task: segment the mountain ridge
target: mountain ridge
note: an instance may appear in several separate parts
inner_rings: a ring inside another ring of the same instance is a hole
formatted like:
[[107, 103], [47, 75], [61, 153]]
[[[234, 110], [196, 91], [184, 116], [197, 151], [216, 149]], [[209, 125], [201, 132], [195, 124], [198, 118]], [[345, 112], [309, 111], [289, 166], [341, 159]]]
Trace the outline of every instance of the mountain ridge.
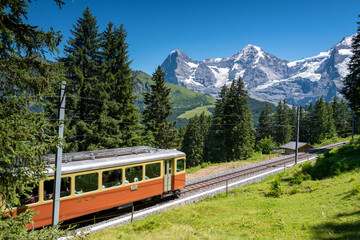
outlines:
[[335, 95], [340, 96], [338, 91], [342, 86], [342, 78], [348, 74], [347, 65], [351, 55], [351, 44], [353, 35], [342, 38], [342, 40], [327, 51], [318, 53], [318, 55], [294, 61], [283, 60], [271, 54], [266, 52], [260, 47], [249, 44], [240, 51], [227, 58], [219, 58], [207, 59], [200, 61], [193, 60], [185, 53], [178, 49], [171, 52], [161, 65], [166, 73], [165, 77], [167, 82], [183, 86], [191, 90], [203, 93], [208, 93], [216, 98], [223, 84], [230, 84], [233, 79], [242, 78], [249, 93], [250, 97], [262, 101], [271, 102], [275, 104], [281, 100], [286, 99], [289, 104], [305, 104], [322, 97], [329, 100]]

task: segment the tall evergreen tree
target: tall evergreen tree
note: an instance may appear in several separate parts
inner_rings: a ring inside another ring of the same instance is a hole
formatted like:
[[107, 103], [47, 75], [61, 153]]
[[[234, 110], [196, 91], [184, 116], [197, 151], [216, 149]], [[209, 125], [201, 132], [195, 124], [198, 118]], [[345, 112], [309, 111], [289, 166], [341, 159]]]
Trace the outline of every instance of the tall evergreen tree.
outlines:
[[[49, 132], [53, 127], [44, 113], [32, 111], [30, 106], [44, 106], [44, 97], [52, 93], [61, 77], [61, 71], [56, 64], [50, 64], [40, 58], [45, 51], [54, 54], [58, 51], [57, 47], [62, 37], [59, 32], [53, 30], [45, 31], [27, 23], [27, 17], [30, 0], [9, 0], [0, 2], [0, 115], [0, 228], [0, 239], [39, 239], [45, 236], [50, 239], [55, 239], [62, 233], [59, 229], [57, 233], [45, 230], [40, 233], [36, 232], [28, 233], [26, 226], [32, 222], [32, 216], [37, 215], [33, 211], [24, 209], [17, 212], [17, 217], [4, 212], [5, 207], [20, 205], [20, 197], [29, 193], [39, 180], [46, 178], [47, 162], [43, 160], [44, 155], [54, 150], [58, 139], [49, 136]], [[64, 4], [60, 1], [55, 1], [59, 8]]]
[[300, 106], [299, 127], [299, 141], [301, 142], [305, 142], [309, 143], [312, 142], [312, 129], [313, 131], [312, 124], [312, 104], [311, 102], [311, 106], [307, 105], [304, 107]]
[[273, 135], [272, 112], [273, 112], [269, 104], [267, 103], [266, 103], [260, 114], [259, 118], [259, 122], [257, 130], [258, 135], [257, 133], [259, 139], [263, 139], [263, 138], [272, 136]]
[[352, 43], [352, 51], [353, 55], [351, 56], [350, 61], [348, 66], [350, 73], [346, 76], [344, 80], [344, 84], [343, 88], [341, 92], [348, 101], [351, 108], [359, 114], [360, 112], [360, 22], [358, 22], [358, 27], [357, 32], [354, 37]]
[[104, 86], [99, 80], [101, 56], [100, 51], [100, 35], [98, 32], [98, 27], [96, 18], [91, 13], [88, 6], [83, 12], [82, 16], [77, 20], [77, 24], [72, 26], [75, 28], [71, 32], [73, 36], [67, 42], [68, 45], [64, 47], [65, 57], [58, 59], [64, 64], [67, 74], [68, 84], [73, 86], [75, 93], [67, 99], [67, 115], [73, 119], [66, 126], [65, 133], [67, 144], [64, 151], [79, 151], [88, 150], [91, 143], [91, 135], [95, 134], [90, 123], [99, 118], [102, 111], [103, 104], [102, 100], [106, 100], [108, 96], [105, 92]]
[[215, 108], [214, 116], [210, 130], [209, 143], [208, 151], [207, 155], [213, 162], [245, 159], [252, 154], [254, 147], [254, 132], [251, 117], [251, 113], [247, 105], [248, 101], [247, 91], [245, 90], [243, 81], [239, 77], [238, 81], [234, 80], [229, 89], [224, 85], [220, 94], [220, 99], [217, 100]]
[[154, 139], [153, 146], [161, 148], [170, 148], [178, 146], [177, 131], [176, 129], [172, 129], [176, 122], [168, 122], [168, 118], [172, 113], [172, 104], [169, 99], [170, 89], [165, 86], [165, 73], [159, 65], [152, 77], [154, 84], [150, 85], [151, 93], [144, 93], [144, 103], [146, 106], [142, 114], [143, 116], [143, 123], [145, 127], [146, 134], [151, 134]]
[[313, 121], [313, 134], [312, 143], [321, 143], [323, 140], [331, 138], [336, 136], [335, 126], [333, 121], [332, 118], [332, 111], [329, 102], [323, 100], [323, 98], [319, 98], [316, 102], [314, 106], [314, 117], [312, 121]]
[[276, 108], [275, 117], [275, 140], [276, 140], [278, 144], [282, 144], [286, 143], [290, 141], [292, 137], [291, 120], [291, 114], [292, 116], [290, 109], [287, 104], [285, 98], [284, 101], [280, 101], [277, 106]]
[[200, 123], [199, 118], [196, 114], [194, 117], [190, 118], [187, 126], [186, 127], [186, 131], [183, 139], [182, 146], [181, 150], [186, 153], [187, 157], [187, 166], [190, 167], [196, 166], [202, 163], [204, 158], [203, 154], [204, 148], [204, 135], [202, 135], [201, 131], [201, 127]]
[[227, 130], [227, 125], [224, 118], [225, 114], [224, 110], [226, 102], [229, 89], [225, 84], [221, 89], [218, 100], [216, 98], [215, 108], [211, 124], [209, 131], [208, 139], [205, 144], [206, 151], [205, 152], [205, 158], [212, 162], [218, 162], [222, 160], [227, 159], [225, 148], [225, 140], [228, 129]]
[[139, 139], [136, 131], [139, 127], [137, 109], [135, 105], [135, 97], [133, 96], [134, 88], [134, 79], [130, 66], [131, 62], [128, 53], [128, 45], [126, 42], [127, 33], [122, 24], [119, 29], [110, 22], [103, 34], [102, 43], [102, 59], [103, 63], [101, 69], [101, 84], [105, 90], [100, 94], [104, 95], [100, 98], [106, 100], [102, 102], [101, 113], [100, 118], [96, 120], [92, 124], [92, 128], [97, 134], [93, 135], [92, 148], [98, 149], [101, 148], [112, 148], [125, 147], [137, 145]]
[[240, 77], [237, 81], [233, 81], [229, 91], [226, 108], [225, 109], [225, 115], [230, 115], [229, 124], [230, 132], [227, 138], [226, 145], [231, 147], [230, 148], [227, 156], [229, 160], [243, 160], [251, 156], [254, 150], [255, 134], [253, 127], [252, 122], [251, 112], [248, 106], [248, 97], [247, 92], [245, 89], [245, 85]]
[[336, 130], [338, 136], [343, 137], [343, 138], [347, 136], [351, 127], [351, 121], [349, 121], [349, 115], [351, 115], [351, 114], [346, 103], [343, 99], [340, 100], [335, 96], [332, 100], [331, 104], [332, 108], [333, 118]]

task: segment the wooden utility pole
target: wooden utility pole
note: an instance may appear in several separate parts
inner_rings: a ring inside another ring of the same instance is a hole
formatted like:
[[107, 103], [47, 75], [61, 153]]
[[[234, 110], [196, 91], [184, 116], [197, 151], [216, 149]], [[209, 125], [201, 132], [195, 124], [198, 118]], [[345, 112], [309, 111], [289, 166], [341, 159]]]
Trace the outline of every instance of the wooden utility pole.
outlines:
[[59, 220], [60, 195], [61, 179], [61, 174], [62, 154], [63, 150], [62, 147], [63, 143], [61, 142], [63, 137], [64, 128], [65, 106], [66, 97], [65, 93], [66, 83], [67, 82], [63, 81], [61, 86], [60, 97], [59, 95], [58, 114], [59, 119], [58, 117], [59, 126], [58, 131], [60, 142], [58, 143], [57, 150], [55, 158], [55, 166], [54, 181], [53, 190], [54, 188], [53, 197], [53, 206], [52, 225], [55, 226], [58, 224]]
[[296, 130], [296, 139], [295, 154], [295, 165], [298, 164], [298, 150], [299, 134], [299, 124], [300, 112], [300, 108], [298, 105], [297, 110], [297, 115]]

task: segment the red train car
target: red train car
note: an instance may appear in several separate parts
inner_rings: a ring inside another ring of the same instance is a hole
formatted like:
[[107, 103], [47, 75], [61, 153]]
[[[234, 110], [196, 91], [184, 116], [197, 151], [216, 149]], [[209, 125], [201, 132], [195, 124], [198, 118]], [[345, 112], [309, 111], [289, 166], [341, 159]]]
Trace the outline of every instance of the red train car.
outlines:
[[[156, 196], [170, 193], [179, 194], [181, 188], [185, 186], [185, 153], [176, 150], [156, 149], [149, 147], [134, 147], [128, 148], [82, 152], [64, 154], [62, 168], [59, 219], [61, 221], [122, 205]], [[13, 209], [15, 214], [21, 213], [27, 209], [32, 209], [39, 214], [34, 217], [34, 225], [29, 227], [37, 228], [51, 224], [52, 218], [53, 196], [53, 186], [54, 170], [48, 169], [48, 180], [40, 181], [38, 186], [30, 193], [30, 198], [22, 198], [22, 205]]]

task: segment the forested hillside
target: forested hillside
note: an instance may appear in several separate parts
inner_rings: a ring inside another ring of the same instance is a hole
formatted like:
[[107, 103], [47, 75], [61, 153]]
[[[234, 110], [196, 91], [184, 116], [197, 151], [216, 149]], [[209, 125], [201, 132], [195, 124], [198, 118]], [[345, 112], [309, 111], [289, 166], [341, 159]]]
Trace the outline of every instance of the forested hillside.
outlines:
[[[170, 83], [166, 83], [166, 86], [171, 89], [170, 96], [170, 100], [173, 104], [173, 114], [169, 120], [172, 121], [177, 120], [177, 127], [183, 126], [187, 124], [189, 118], [195, 116], [195, 114], [200, 115], [203, 110], [212, 113], [214, 112], [215, 103], [216, 99], [208, 94], [204, 94], [189, 90], [189, 89]], [[150, 75], [141, 71], [134, 71], [133, 74], [135, 77], [135, 89], [136, 103], [140, 111], [142, 111], [144, 107], [144, 101], [143, 92], [149, 92], [149, 87], [153, 82]], [[258, 119], [260, 114], [266, 103], [250, 98], [248, 105], [252, 113], [253, 119], [255, 123]], [[275, 105], [270, 104], [272, 110], [275, 110]]]

